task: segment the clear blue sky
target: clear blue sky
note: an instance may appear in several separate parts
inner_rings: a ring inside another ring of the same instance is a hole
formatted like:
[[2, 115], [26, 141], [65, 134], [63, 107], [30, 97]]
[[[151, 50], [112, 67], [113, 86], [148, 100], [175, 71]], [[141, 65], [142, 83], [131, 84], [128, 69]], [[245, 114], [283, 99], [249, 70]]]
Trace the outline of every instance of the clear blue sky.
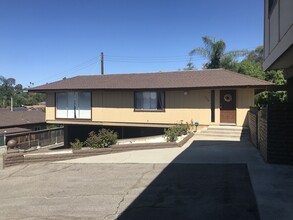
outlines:
[[[100, 68], [99, 54], [102, 50], [105, 55], [105, 74], [120, 73], [166, 71], [182, 69], [187, 65], [189, 51], [195, 47], [203, 46], [201, 37], [205, 35], [214, 36], [218, 39], [223, 39], [227, 45], [227, 50], [244, 49], [252, 49], [263, 44], [263, 0], [125, 0], [0, 0], [0, 75], [16, 78], [16, 82], [28, 86], [30, 81], [38, 85], [77, 75], [100, 74]], [[197, 69], [201, 69], [204, 60], [197, 55], [193, 60]]]

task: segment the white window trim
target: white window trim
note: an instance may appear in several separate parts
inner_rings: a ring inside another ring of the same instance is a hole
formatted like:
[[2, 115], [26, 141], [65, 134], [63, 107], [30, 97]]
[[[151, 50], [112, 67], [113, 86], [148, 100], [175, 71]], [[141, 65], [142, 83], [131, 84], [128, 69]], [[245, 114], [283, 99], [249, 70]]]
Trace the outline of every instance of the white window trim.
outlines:
[[[87, 120], [92, 118], [92, 94], [91, 92], [83, 91], [72, 91], [68, 92], [56, 92], [56, 96], [55, 94], [56, 100], [56, 105], [55, 107], [56, 111], [55, 111], [57, 120], [58, 119], [82, 119]], [[65, 97], [64, 100], [60, 100], [64, 102], [65, 102], [65, 98], [66, 100], [66, 109], [58, 109], [58, 94], [63, 94], [61, 93], [66, 94], [66, 98]], [[80, 104], [82, 103], [79, 99], [81, 93], [88, 93], [89, 95], [89, 99], [87, 103], [84, 104], [86, 105], [82, 107], [86, 109], [81, 110], [81, 108]], [[70, 96], [71, 100], [70, 104], [69, 102], [69, 94], [73, 96]]]

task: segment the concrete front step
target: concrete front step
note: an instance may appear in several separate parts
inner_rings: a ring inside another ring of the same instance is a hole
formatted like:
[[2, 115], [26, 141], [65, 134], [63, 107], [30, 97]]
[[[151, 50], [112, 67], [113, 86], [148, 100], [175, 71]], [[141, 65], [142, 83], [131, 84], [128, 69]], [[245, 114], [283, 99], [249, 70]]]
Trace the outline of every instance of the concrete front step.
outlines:
[[209, 130], [214, 130], [229, 131], [248, 131], [248, 128], [246, 127], [229, 126], [228, 126], [210, 126], [206, 129]]
[[248, 134], [248, 131], [242, 130], [237, 131], [239, 130], [234, 131], [236, 130], [211, 130], [207, 129], [209, 130], [202, 130], [201, 133], [213, 133], [228, 134], [237, 134], [239, 135], [244, 134]]
[[227, 126], [209, 126], [208, 128], [199, 132], [198, 135], [210, 137], [218, 137], [238, 139], [242, 138], [249, 139], [249, 130], [245, 127]]
[[224, 137], [239, 138], [249, 138], [249, 136], [247, 135], [231, 134], [221, 133], [199, 133], [198, 135], [205, 136], [209, 136], [220, 137]]

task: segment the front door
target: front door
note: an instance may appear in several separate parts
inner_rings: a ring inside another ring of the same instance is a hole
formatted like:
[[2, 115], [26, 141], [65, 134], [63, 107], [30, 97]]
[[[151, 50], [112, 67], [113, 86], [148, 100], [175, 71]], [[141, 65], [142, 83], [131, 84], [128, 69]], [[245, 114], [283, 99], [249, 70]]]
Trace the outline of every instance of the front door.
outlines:
[[220, 123], [236, 123], [236, 90], [221, 90], [220, 93]]

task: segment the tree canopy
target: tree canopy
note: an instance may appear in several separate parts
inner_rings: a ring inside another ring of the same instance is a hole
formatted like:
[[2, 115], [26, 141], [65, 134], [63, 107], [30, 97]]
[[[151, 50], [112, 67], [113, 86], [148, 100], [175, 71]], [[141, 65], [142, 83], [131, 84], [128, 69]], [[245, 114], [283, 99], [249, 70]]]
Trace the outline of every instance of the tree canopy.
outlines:
[[0, 76], [0, 107], [4, 108], [8, 106], [10, 106], [11, 98], [12, 96], [14, 101], [13, 106], [16, 107], [20, 107], [24, 105], [34, 105], [44, 101], [46, 97], [42, 94], [27, 93], [27, 89], [25, 88], [20, 84], [16, 84], [16, 80], [13, 78], [6, 78], [2, 76]]
[[208, 63], [204, 64], [204, 68], [209, 69], [211, 69], [222, 68], [222, 64], [228, 65], [229, 64], [234, 62], [236, 58], [246, 55], [249, 52], [246, 50], [235, 50], [226, 52], [226, 46], [225, 42], [221, 39], [217, 41], [214, 37], [213, 41], [210, 37], [206, 36], [202, 37], [202, 38], [204, 45], [204, 47], [198, 47], [191, 50], [189, 54], [191, 56], [196, 54], [208, 59]]

